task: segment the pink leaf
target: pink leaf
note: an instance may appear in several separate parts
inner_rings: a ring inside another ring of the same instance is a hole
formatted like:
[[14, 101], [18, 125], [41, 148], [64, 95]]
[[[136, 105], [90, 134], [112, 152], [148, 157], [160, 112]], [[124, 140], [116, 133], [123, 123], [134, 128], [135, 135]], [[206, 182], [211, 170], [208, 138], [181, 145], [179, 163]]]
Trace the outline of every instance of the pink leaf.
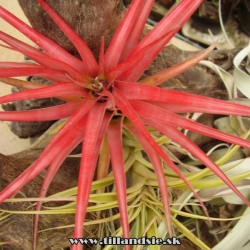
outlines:
[[[150, 58], [144, 56], [148, 53], [148, 52], [153, 46], [157, 46], [157, 43], [161, 43], [162, 39], [162, 37], [159, 38], [159, 39], [151, 43], [135, 53], [132, 52], [126, 60], [113, 69], [107, 74], [107, 78], [109, 82], [111, 82], [115, 80], [116, 78], [126, 80], [130, 75], [131, 71], [135, 70], [133, 69], [137, 67], [138, 67], [138, 62], [142, 63], [146, 61], [150, 61]], [[144, 58], [143, 60], [141, 59]], [[123, 73], [126, 72], [125, 74]]]
[[219, 100], [203, 96], [192, 94], [171, 90], [164, 89], [157, 87], [132, 83], [117, 81], [115, 81], [115, 87], [119, 89], [124, 95], [127, 99], [131, 100], [135, 99], [140, 100], [155, 101], [165, 103], [168, 105], [168, 103], [178, 105], [179, 107], [183, 106], [183, 109], [179, 111], [180, 113], [187, 109], [187, 112], [196, 112], [196, 107], [198, 112], [202, 110], [205, 113], [220, 114], [229, 115], [233, 115], [250, 116], [250, 107], [226, 101]]
[[159, 157], [154, 149], [145, 139], [141, 134], [130, 121], [126, 120], [124, 122], [124, 127], [132, 133], [137, 139], [141, 144], [146, 152], [154, 168], [159, 184], [160, 191], [161, 193], [162, 201], [164, 209], [168, 232], [171, 238], [174, 234], [173, 227], [171, 221], [170, 203], [169, 198], [167, 184], [162, 165]]
[[[94, 107], [90, 110], [86, 118], [87, 119], [84, 133], [83, 138], [82, 155], [79, 174], [78, 183], [77, 202], [76, 207], [75, 222], [74, 237], [78, 238], [83, 236], [83, 225], [86, 212], [88, 204], [89, 197], [91, 190], [91, 186], [93, 179], [95, 171], [101, 143], [106, 129], [103, 129], [104, 133], [100, 135], [101, 126], [105, 125], [102, 124], [107, 103], [96, 103]], [[80, 249], [83, 248], [79, 245], [73, 245], [72, 250]]]
[[51, 64], [52, 65], [60, 69], [65, 71], [73, 78], [77, 81], [78, 81], [82, 82], [82, 86], [87, 85], [87, 83], [91, 83], [93, 80], [94, 79], [84, 74], [76, 69], [70, 65], [69, 64], [57, 59], [51, 58], [40, 58], [36, 56], [33, 56], [33, 59], [37, 62], [38, 62], [42, 65], [44, 64], [46, 68], [51, 68]]
[[44, 67], [36, 64], [25, 63], [17, 62], [0, 62], [0, 67], [1, 69], [0, 73], [2, 70], [2, 68], [23, 68], [30, 69], [28, 68], [40, 69], [44, 69]]
[[[178, 27], [173, 30], [169, 30], [167, 34], [165, 34], [160, 38], [147, 45], [139, 50], [133, 50], [133, 52], [129, 55], [128, 59], [134, 59], [134, 61], [137, 57], [136, 54], [145, 50], [147, 51], [142, 53], [144, 57], [140, 59], [140, 63], [138, 63], [132, 67], [127, 68], [126, 70], [121, 73], [117, 79], [120, 80], [131, 82], [136, 82], [141, 76], [148, 67], [153, 61], [160, 52], [162, 49], [178, 30], [181, 27]], [[125, 59], [124, 64], [126, 61]]]
[[57, 140], [53, 142], [50, 142], [50, 143], [41, 154], [38, 159], [21, 174], [5, 188], [0, 192], [0, 201], [2, 202], [6, 199], [15, 194], [25, 185], [31, 180], [35, 178], [38, 174], [54, 161], [63, 150], [68, 147], [68, 144], [73, 141], [75, 137], [75, 133], [67, 133], [67, 136], [61, 137]]
[[41, 51], [19, 40], [1, 31], [0, 32], [0, 40], [1, 40], [10, 46], [14, 50], [20, 52], [25, 55], [31, 58], [33, 57], [31, 56], [35, 56], [43, 58], [49, 58], [49, 56]]
[[35, 89], [47, 87], [50, 85], [34, 82], [28, 81], [12, 78], [0, 78], [0, 82], [2, 82], [11, 86], [14, 86], [18, 88], [25, 89]]
[[92, 80], [91, 78], [85, 75], [81, 72], [80, 72], [69, 64], [57, 59], [51, 58], [42, 52], [10, 36], [2, 32], [0, 32], [0, 39], [7, 43], [8, 44], [16, 51], [18, 51], [24, 54], [41, 65], [48, 68], [63, 70], [67, 71], [74, 78], [79, 81], [83, 81], [87, 82]]
[[150, 118], [161, 123], [183, 128], [186, 129], [214, 138], [234, 144], [241, 145], [239, 146], [250, 148], [250, 142], [241, 138], [222, 132], [204, 125], [198, 123], [188, 119], [182, 117], [152, 105], [144, 102], [134, 100], [132, 101], [131, 99], [130, 103], [131, 105], [137, 113], [141, 116], [149, 117]]
[[[123, 238], [129, 238], [130, 232], [128, 218], [127, 200], [126, 189], [126, 183], [125, 172], [123, 152], [122, 133], [122, 126], [123, 118], [116, 118], [118, 119], [113, 119], [109, 125], [107, 132], [108, 141], [109, 149], [114, 176], [116, 191], [117, 189], [117, 195], [120, 214], [121, 218], [121, 222], [123, 231]], [[130, 248], [127, 244], [124, 249], [129, 250]]]
[[133, 50], [135, 47], [139, 42], [141, 38], [143, 30], [144, 30], [146, 21], [154, 4], [154, 0], [144, 0], [143, 4], [142, 2], [143, 7], [138, 14], [136, 21], [133, 25], [123, 49], [122, 54], [120, 60], [120, 62], [124, 61], [129, 55]]
[[62, 48], [59, 45], [52, 41], [48, 38], [37, 31], [30, 27], [12, 14], [0, 6], [0, 17], [13, 26], [25, 35], [35, 43], [53, 58], [57, 59], [58, 58], [62, 59], [61, 60], [61, 61], [65, 61], [72, 65], [72, 66], [80, 71], [84, 71], [84, 66], [82, 61], [73, 56]]
[[206, 208], [198, 195], [195, 191], [191, 184], [190, 184], [182, 173], [179, 169], [169, 158], [162, 149], [154, 140], [150, 134], [145, 127], [142, 121], [135, 110], [132, 108], [130, 104], [125, 97], [120, 91], [115, 88], [113, 88], [113, 94], [116, 101], [116, 103], [118, 107], [122, 112], [134, 125], [141, 134], [148, 142], [152, 147], [162, 158], [169, 166], [169, 167], [173, 169], [183, 181], [187, 186], [194, 194], [194, 195], [199, 201], [206, 215], [208, 216], [208, 214]]
[[[41, 198], [45, 197], [50, 184], [61, 165], [66, 158], [70, 153], [82, 140], [84, 128], [86, 124], [86, 120], [85, 117], [84, 117], [74, 125], [74, 129], [70, 131], [70, 138], [68, 140], [69, 134], [69, 133], [65, 133], [64, 140], [69, 142], [68, 144], [58, 155], [51, 163], [49, 166], [45, 177], [40, 191], [39, 198]], [[34, 250], [36, 249], [36, 245], [37, 235], [38, 226], [39, 214], [36, 214], [34, 218], [34, 225], [33, 238]], [[37, 211], [41, 210], [42, 205], [42, 201], [38, 201], [36, 207], [36, 211]], [[73, 141], [72, 139], [71, 141], [72, 137], [73, 135]]]
[[73, 115], [81, 103], [82, 102], [70, 102], [72, 103], [61, 104], [61, 105], [45, 108], [31, 110], [19, 111], [12, 111], [0, 112], [0, 120], [3, 121], [13, 121], [20, 122], [41, 121], [47, 121], [58, 120]]
[[[40, 89], [37, 92], [41, 93], [41, 88], [50, 87], [50, 85], [43, 84], [35, 82], [28, 81], [16, 79], [14, 78], [0, 78], [0, 82], [6, 83], [7, 84], [11, 86], [15, 86], [15, 87], [27, 90], [35, 90]], [[80, 92], [81, 90], [82, 96], [86, 96], [87, 95], [87, 91], [79, 86], [77, 87], [82, 89], [78, 89], [78, 94], [77, 93], [76, 85], [72, 83], [63, 83], [63, 87], [62, 88], [68, 84], [72, 84], [70, 91], [68, 91], [67, 90], [67, 95], [63, 96], [57, 96], [56, 98], [60, 99], [67, 102], [81, 101], [83, 99], [77, 95], [81, 93]], [[8, 97], [7, 96], [0, 97], [2, 103], [10, 101], [13, 101], [12, 97], [14, 98], [14, 96], [12, 95]], [[72, 95], [73, 91], [76, 96], [69, 96], [68, 94], [71, 93]], [[52, 96], [56, 96], [55, 92]], [[15, 98], [19, 99], [18, 98], [16, 95]]]
[[142, 5], [143, 0], [138, 0], [136, 1], [132, 1], [132, 2], [117, 30], [113, 37], [113, 38], [105, 54], [105, 71], [108, 72], [112, 69], [117, 65], [123, 49], [130, 32], [139, 12], [140, 12]]
[[165, 37], [156, 45], [149, 50], [143, 60], [133, 68], [124, 72], [119, 79], [135, 82], [139, 78], [154, 59], [175, 34], [184, 24], [198, 7], [201, 4], [202, 0], [185, 0], [187, 1], [182, 1], [156, 25], [152, 31], [148, 33], [136, 47], [131, 54], [136, 53], [143, 48], [153, 42], [157, 40], [161, 37]]
[[66, 36], [67, 36], [77, 49], [83, 61], [82, 62], [84, 65], [85, 73], [93, 77], [97, 74], [97, 72], [98, 66], [96, 61], [92, 52], [89, 48], [87, 44], [83, 41], [81, 37], [79, 37], [77, 33], [73, 30], [70, 27], [44, 0], [37, 0], [44, 9], [46, 12], [54, 21], [60, 28]]
[[215, 165], [213, 161], [194, 143], [188, 138], [185, 136], [177, 129], [172, 126], [163, 124], [161, 123], [156, 123], [155, 120], [148, 119], [147, 117], [142, 117], [142, 118], [147, 124], [156, 128], [156, 129], [164, 134], [182, 147], [184, 148], [188, 151], [199, 160], [206, 166], [226, 184], [230, 189], [234, 191], [236, 195], [237, 195], [249, 206], [250, 206], [250, 202], [245, 198], [233, 184], [219, 167]]
[[73, 83], [69, 82], [67, 83], [60, 83], [53, 85], [37, 89], [35, 89], [24, 91], [18, 92], [0, 97], [0, 104], [22, 100], [27, 99], [55, 97], [59, 97], [65, 95], [69, 95], [75, 96], [84, 97], [88, 94], [87, 93], [85, 89]]
[[[78, 109], [75, 113], [66, 123], [60, 130], [51, 140], [35, 162], [6, 187], [5, 189], [0, 192], [0, 203], [6, 199], [13, 195], [20, 190], [25, 185], [34, 178], [53, 161], [68, 144], [69, 143], [74, 140], [74, 133], [69, 132], [75, 124], [85, 116], [97, 101], [96, 99], [89, 96], [84, 99], [82, 103]], [[66, 132], [69, 136], [67, 140], [64, 139]]]
[[173, 30], [173, 27], [177, 27], [181, 28], [184, 24], [191, 16], [194, 12], [199, 6], [202, 2], [202, 0], [184, 0], [186, 1], [182, 1], [163, 18], [142, 40], [138, 45], [135, 50], [138, 50], [147, 45], [153, 41], [156, 40], [166, 32], [170, 31], [168, 30]]
[[188, 69], [195, 65], [201, 60], [208, 56], [215, 47], [216, 45], [216, 43], [214, 43], [208, 48], [207, 49], [202, 51], [196, 55], [186, 60], [168, 68], [167, 69], [148, 77], [140, 81], [139, 82], [139, 83], [146, 84], [153, 86], [156, 86], [171, 78], [172, 78], [182, 73]]
[[[40, 76], [49, 79], [58, 79], [58, 81], [66, 81], [68, 82], [70, 80], [65, 71], [47, 68], [39, 67], [41, 66], [31, 67], [27, 67], [23, 66], [25, 67], [11, 68], [0, 69], [0, 77], [8, 77], [27, 76]], [[0, 66], [1, 68], [1, 64]]]
[[104, 68], [105, 66], [104, 53], [105, 46], [104, 37], [102, 37], [101, 42], [100, 50], [99, 61], [99, 70], [98, 75], [104, 78]]

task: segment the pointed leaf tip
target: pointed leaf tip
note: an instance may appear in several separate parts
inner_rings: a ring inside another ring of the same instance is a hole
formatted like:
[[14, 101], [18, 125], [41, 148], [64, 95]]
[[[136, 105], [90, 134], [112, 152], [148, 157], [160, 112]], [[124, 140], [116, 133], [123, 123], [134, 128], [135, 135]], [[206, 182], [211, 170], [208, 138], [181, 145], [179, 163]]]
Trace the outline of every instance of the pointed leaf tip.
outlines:
[[37, 0], [42, 7], [43, 7], [46, 12], [54, 21], [65, 34], [74, 45], [77, 49], [83, 61], [82, 62], [84, 66], [84, 70], [85, 70], [87, 74], [93, 77], [97, 74], [98, 66], [95, 58], [92, 52], [88, 46], [77, 33], [73, 30], [71, 28], [44, 0]]

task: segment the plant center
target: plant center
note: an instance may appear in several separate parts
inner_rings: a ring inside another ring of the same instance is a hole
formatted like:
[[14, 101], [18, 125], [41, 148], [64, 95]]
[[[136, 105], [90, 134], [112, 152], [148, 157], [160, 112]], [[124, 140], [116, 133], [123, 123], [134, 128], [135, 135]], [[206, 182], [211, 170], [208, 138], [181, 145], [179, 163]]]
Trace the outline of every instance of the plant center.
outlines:
[[104, 81], [106, 80], [99, 78], [101, 77], [96, 77], [94, 80], [93, 84], [92, 84], [94, 91], [94, 92], [99, 93], [101, 93], [106, 86], [109, 85]]
[[99, 77], [99, 76], [95, 78], [92, 84], [92, 86], [94, 90], [92, 90], [93, 95], [96, 97], [102, 96], [102, 98], [97, 101], [102, 103], [107, 101], [108, 98], [109, 97], [104, 94], [103, 95], [103, 90], [106, 89], [110, 92], [112, 92], [112, 87], [107, 83], [103, 77]]

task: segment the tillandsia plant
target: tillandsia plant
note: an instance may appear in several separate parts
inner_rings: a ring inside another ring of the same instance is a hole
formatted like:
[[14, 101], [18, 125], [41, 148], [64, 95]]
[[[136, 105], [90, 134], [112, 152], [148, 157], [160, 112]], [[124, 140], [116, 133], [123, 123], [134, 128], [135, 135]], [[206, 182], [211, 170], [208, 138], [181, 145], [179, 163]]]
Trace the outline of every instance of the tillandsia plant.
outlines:
[[[107, 153], [106, 158], [102, 165], [103, 177], [107, 171], [110, 160], [113, 170], [124, 238], [130, 238], [130, 232], [127, 209], [126, 180], [124, 172], [124, 161], [122, 135], [122, 130], [128, 131], [141, 144], [154, 168], [159, 184], [168, 232], [170, 236], [174, 235], [171, 219], [167, 184], [163, 170], [163, 162], [174, 171], [193, 193], [200, 203], [207, 216], [206, 208], [190, 183], [164, 150], [156, 142], [146, 127], [151, 126], [184, 148], [212, 171], [249, 206], [250, 202], [245, 198], [217, 165], [193, 142], [181, 132], [180, 128], [186, 129], [230, 143], [250, 148], [250, 142], [240, 138], [197, 123], [177, 114], [193, 112], [245, 116], [250, 115], [250, 108], [246, 106], [196, 95], [159, 88], [157, 86], [168, 79], [181, 73], [196, 64], [213, 50], [214, 45], [188, 60], [142, 80], [139, 78], [168, 42], [200, 5], [203, 0], [183, 0], [151, 31], [141, 41], [141, 37], [146, 20], [154, 3], [154, 0], [133, 0], [107, 49], [104, 51], [105, 36], [101, 41], [100, 54], [98, 63], [86, 44], [44, 0], [37, 0], [40, 4], [75, 46], [82, 59], [73, 56], [45, 36], [28, 26], [6, 10], [0, 6], [0, 17], [20, 31], [40, 47], [42, 51], [32, 47], [0, 31], [0, 38], [5, 44], [0, 45], [24, 54], [36, 62], [36, 64], [5, 62], [0, 63], [0, 76], [1, 80], [26, 90], [21, 92], [1, 97], [0, 104], [27, 99], [55, 97], [63, 100], [67, 103], [53, 107], [26, 111], [0, 112], [0, 120], [19, 122], [57, 120], [63, 118], [70, 117], [48, 144], [36, 161], [0, 192], [0, 203], [14, 195], [42, 171], [47, 168], [47, 173], [41, 188], [40, 197], [44, 197], [51, 182], [63, 161], [78, 144], [82, 142], [82, 151], [78, 183], [75, 218], [74, 238], [79, 238], [83, 237], [83, 227], [90, 194], [101, 146], [105, 138], [107, 142], [105, 148]], [[26, 76], [40, 76], [56, 83], [51, 86], [20, 80], [15, 80], [11, 77]], [[71, 249], [80, 249], [81, 245], [73, 245]], [[37, 202], [37, 210], [41, 209], [41, 202]], [[34, 226], [36, 231], [38, 221], [36, 217]], [[124, 249], [131, 249], [128, 245]]]

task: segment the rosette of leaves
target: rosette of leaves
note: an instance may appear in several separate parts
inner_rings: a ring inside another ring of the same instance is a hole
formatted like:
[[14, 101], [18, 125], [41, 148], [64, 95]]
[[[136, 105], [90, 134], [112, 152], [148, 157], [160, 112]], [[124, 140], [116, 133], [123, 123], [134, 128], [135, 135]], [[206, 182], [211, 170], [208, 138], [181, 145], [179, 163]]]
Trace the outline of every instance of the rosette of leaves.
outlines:
[[[143, 148], [154, 169], [160, 191], [168, 232], [171, 237], [175, 234], [173, 229], [168, 192], [168, 187], [164, 173], [165, 169], [171, 169], [192, 192], [199, 201], [206, 215], [208, 216], [206, 208], [192, 186], [190, 180], [179, 169], [149, 131], [146, 127], [150, 126], [177, 143], [188, 151], [214, 173], [248, 205], [248, 201], [223, 172], [200, 148], [181, 132], [179, 128], [186, 129], [230, 143], [250, 148], [250, 143], [246, 140], [214, 129], [195, 122], [177, 114], [193, 112], [245, 116], [250, 115], [250, 108], [246, 106], [196, 95], [159, 88], [158, 85], [170, 78], [181, 73], [195, 64], [211, 52], [214, 45], [190, 59], [142, 80], [138, 80], [143, 73], [158, 54], [198, 7], [202, 0], [184, 0], [178, 5], [150, 32], [141, 40], [141, 36], [147, 18], [154, 3], [150, 0], [133, 0], [115, 33], [109, 45], [105, 51], [105, 36], [101, 40], [99, 62], [97, 62], [91, 50], [86, 44], [52, 8], [43, 0], [37, 0], [40, 4], [74, 45], [80, 54], [80, 59], [72, 55], [50, 39], [25, 24], [5, 9], [0, 6], [0, 17], [19, 30], [39, 46], [43, 51], [38, 50], [0, 31], [0, 38], [6, 45], [0, 45], [24, 54], [37, 63], [33, 65], [24, 63], [0, 62], [0, 77], [7, 78], [22, 76], [40, 76], [56, 83], [51, 86], [25, 81], [15, 80], [13, 84], [26, 90], [19, 93], [14, 93], [0, 98], [0, 103], [7, 103], [25, 99], [55, 97], [68, 102], [61, 105], [37, 110], [6, 112], [0, 112], [0, 120], [19, 122], [57, 120], [62, 118], [69, 117], [67, 121], [51, 140], [36, 161], [32, 164], [0, 193], [0, 203], [4, 201], [17, 193], [26, 184], [47, 168], [47, 173], [41, 188], [40, 197], [44, 197], [51, 182], [63, 161], [78, 144], [82, 142], [82, 150], [76, 201], [74, 237], [79, 238], [83, 236], [83, 226], [96, 167], [98, 166], [99, 178], [106, 177], [111, 161], [121, 221], [123, 237], [129, 238], [130, 232], [124, 165], [123, 130], [131, 134]], [[39, 216], [35, 217], [35, 236]], [[73, 245], [71, 249], [80, 249], [81, 245]], [[37, 211], [41, 208], [42, 202], [37, 202]], [[128, 245], [124, 249], [131, 249]], [[102, 161], [98, 160], [102, 155]]]

